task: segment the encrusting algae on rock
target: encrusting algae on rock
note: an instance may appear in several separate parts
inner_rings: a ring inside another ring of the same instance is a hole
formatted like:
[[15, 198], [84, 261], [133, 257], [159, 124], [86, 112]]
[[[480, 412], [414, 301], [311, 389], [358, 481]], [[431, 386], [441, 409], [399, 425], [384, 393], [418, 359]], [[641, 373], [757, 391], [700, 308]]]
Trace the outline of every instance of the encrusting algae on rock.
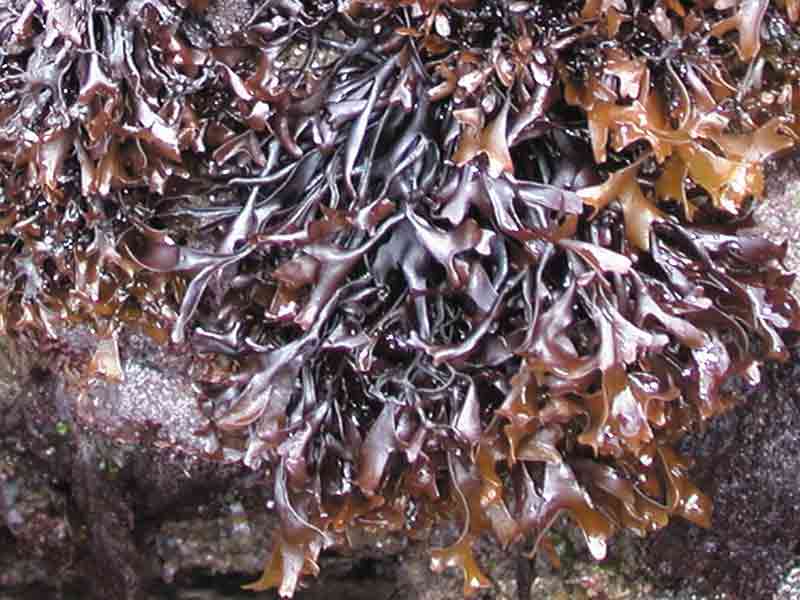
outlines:
[[347, 543], [351, 529], [391, 531], [422, 539], [437, 522], [456, 521], [462, 532], [450, 545], [431, 549], [433, 569], [462, 568], [467, 595], [490, 584], [473, 555], [473, 543], [485, 533], [516, 552], [544, 551], [557, 560], [547, 530], [565, 512], [583, 532], [591, 554], [603, 558], [608, 538], [621, 528], [646, 536], [676, 516], [709, 527], [711, 502], [688, 478], [689, 462], [672, 448], [679, 437], [733, 404], [723, 385], [735, 377], [754, 378], [762, 361], [786, 359], [800, 332], [800, 313], [783, 260], [788, 246], [743, 234], [764, 187], [763, 163], [794, 148], [800, 135], [800, 3], [793, 1], [437, 1], [265, 2], [237, 29], [216, 32], [204, 18], [208, 3], [186, 0], [12, 2], [0, 10], [0, 162], [4, 193], [0, 216], [0, 325], [28, 348], [53, 342], [66, 329], [88, 326], [99, 341], [93, 358], [72, 378], [78, 391], [97, 379], [121, 379], [119, 332], [132, 329], [190, 359], [192, 378], [203, 390], [200, 409], [209, 424], [197, 433], [208, 459], [243, 462], [271, 483], [281, 526], [264, 575], [246, 588], [291, 596], [306, 577], [317, 574], [320, 551]]

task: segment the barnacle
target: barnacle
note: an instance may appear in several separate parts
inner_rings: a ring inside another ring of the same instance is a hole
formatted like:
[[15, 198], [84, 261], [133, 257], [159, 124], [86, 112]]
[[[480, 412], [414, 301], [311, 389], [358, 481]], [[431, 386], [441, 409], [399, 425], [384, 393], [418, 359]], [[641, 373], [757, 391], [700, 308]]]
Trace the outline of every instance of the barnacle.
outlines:
[[781, 262], [787, 247], [744, 234], [753, 201], [763, 193], [763, 162], [794, 147], [800, 134], [798, 2], [639, 0], [506, 2], [498, 0], [353, 0], [347, 3], [286, 1], [262, 3], [235, 32], [215, 32], [202, 21], [208, 3], [177, 0], [79, 2], [30, 0], [0, 8], [0, 169], [4, 178], [0, 223], [0, 328], [34, 346], [78, 325], [91, 327], [100, 341], [83, 379], [120, 377], [118, 333], [129, 327], [191, 356], [196, 380], [202, 385], [208, 459], [243, 461], [272, 483], [281, 529], [264, 575], [247, 588], [291, 596], [304, 577], [317, 574], [320, 551], [346, 542], [351, 527], [424, 534], [433, 523], [455, 519], [463, 530], [450, 546], [432, 549], [432, 568], [463, 568], [467, 595], [490, 584], [472, 554], [472, 542], [488, 532], [501, 544], [548, 548], [547, 533], [558, 516], [567, 513], [583, 532], [592, 555], [601, 558], [612, 533], [624, 527], [644, 536], [677, 516], [708, 527], [711, 501], [688, 480], [688, 461], [672, 449], [679, 437], [732, 404], [723, 384], [734, 376], [750, 376], [765, 359], [785, 359], [800, 330], [800, 312]]

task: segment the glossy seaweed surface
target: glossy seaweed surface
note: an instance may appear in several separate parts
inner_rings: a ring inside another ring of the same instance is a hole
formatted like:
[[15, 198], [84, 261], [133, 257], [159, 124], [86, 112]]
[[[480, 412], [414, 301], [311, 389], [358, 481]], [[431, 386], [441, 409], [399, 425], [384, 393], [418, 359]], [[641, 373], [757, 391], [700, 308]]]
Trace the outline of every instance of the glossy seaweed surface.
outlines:
[[209, 459], [244, 462], [272, 484], [281, 530], [262, 578], [246, 587], [291, 596], [303, 578], [316, 574], [321, 550], [346, 543], [351, 528], [400, 532], [422, 539], [436, 522], [456, 521], [462, 533], [448, 545], [431, 549], [433, 569], [462, 568], [467, 595], [489, 584], [472, 554], [473, 543], [485, 534], [516, 551], [544, 551], [557, 561], [547, 530], [562, 513], [575, 520], [594, 556], [604, 557], [607, 538], [623, 527], [645, 536], [677, 516], [708, 527], [711, 501], [688, 480], [689, 462], [671, 447], [683, 434], [732, 405], [725, 384], [736, 377], [755, 378], [764, 359], [785, 359], [800, 330], [799, 306], [788, 290], [794, 277], [780, 265], [787, 247], [740, 233], [764, 187], [764, 161], [793, 149], [800, 134], [800, 4], [797, 0], [377, 1], [307, 2], [280, 0], [255, 3], [229, 28], [216, 27], [204, 0], [21, 1], [0, 6], [0, 173], [0, 328], [29, 345], [46, 344], [71, 327], [90, 327], [98, 341], [94, 357], [76, 377], [78, 386], [122, 376], [117, 336], [127, 327], [188, 356], [210, 427], [200, 432]]

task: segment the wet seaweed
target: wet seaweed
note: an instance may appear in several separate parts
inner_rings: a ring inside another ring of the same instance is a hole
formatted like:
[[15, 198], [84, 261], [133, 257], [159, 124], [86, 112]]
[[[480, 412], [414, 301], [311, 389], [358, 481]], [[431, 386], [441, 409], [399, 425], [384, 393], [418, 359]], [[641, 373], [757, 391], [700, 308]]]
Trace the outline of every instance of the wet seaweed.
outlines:
[[266, 2], [233, 32], [219, 33], [204, 21], [208, 3], [182, 1], [78, 2], [30, 0], [0, 8], [0, 170], [4, 180], [0, 224], [0, 328], [32, 344], [47, 343], [66, 327], [91, 326], [99, 342], [82, 378], [122, 378], [117, 338], [126, 327], [192, 356], [193, 377], [202, 388], [201, 408], [213, 425], [201, 433], [210, 459], [243, 462], [272, 482], [281, 529], [262, 578], [246, 587], [291, 596], [305, 577], [316, 575], [321, 550], [346, 543], [351, 528], [424, 535], [437, 522], [456, 520], [462, 534], [447, 547], [431, 549], [433, 569], [462, 568], [466, 595], [490, 584], [471, 552], [474, 541], [488, 533], [499, 543], [549, 551], [548, 531], [560, 514], [574, 519], [594, 557], [603, 558], [609, 536], [623, 528], [645, 536], [676, 516], [709, 527], [711, 502], [688, 478], [689, 462], [672, 448], [681, 436], [733, 404], [724, 384], [734, 377], [755, 377], [764, 360], [785, 359], [800, 330], [800, 314], [780, 245], [743, 233], [764, 187], [763, 163], [794, 148], [800, 131], [799, 14], [797, 2], [637, 0], [570, 2], [432, 1]]

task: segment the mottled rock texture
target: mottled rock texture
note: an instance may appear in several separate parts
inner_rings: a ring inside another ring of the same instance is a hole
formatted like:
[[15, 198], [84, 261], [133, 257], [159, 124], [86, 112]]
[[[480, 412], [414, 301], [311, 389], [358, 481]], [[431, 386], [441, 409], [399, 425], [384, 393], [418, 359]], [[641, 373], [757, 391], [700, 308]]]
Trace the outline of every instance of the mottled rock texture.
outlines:
[[712, 529], [703, 530], [678, 522], [644, 542], [648, 565], [659, 582], [676, 586], [691, 584], [707, 591], [728, 591], [737, 599], [766, 599], [772, 597], [788, 564], [797, 554], [800, 537], [800, 402], [800, 358], [796, 352], [790, 365], [767, 365], [762, 383], [747, 391], [739, 407], [714, 420], [706, 431], [693, 436], [685, 441], [685, 450], [696, 459], [695, 478], [699, 486], [713, 497], [715, 506]]

